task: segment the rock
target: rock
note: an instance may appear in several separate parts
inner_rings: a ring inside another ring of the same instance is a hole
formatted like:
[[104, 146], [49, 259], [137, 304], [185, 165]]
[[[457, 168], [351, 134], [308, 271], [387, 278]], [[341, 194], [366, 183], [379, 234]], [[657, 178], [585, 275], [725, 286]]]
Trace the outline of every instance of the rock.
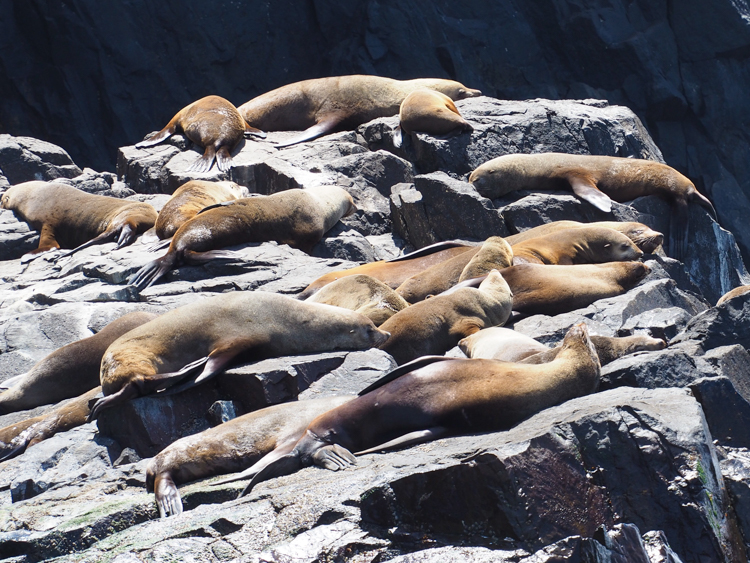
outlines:
[[674, 343], [694, 340], [699, 342], [705, 351], [714, 348], [727, 345], [740, 344], [746, 348], [750, 347], [750, 323], [748, 319], [750, 312], [750, 294], [745, 294], [729, 300], [718, 307], [713, 307], [692, 318], [683, 331], [674, 338]]
[[750, 454], [746, 448], [733, 448], [723, 447], [718, 449], [721, 456], [720, 464], [722, 474], [728, 490], [737, 519], [745, 539], [746, 549], [750, 554], [750, 541], [746, 540], [750, 537]]
[[[737, 448], [742, 447], [750, 447], [750, 403], [739, 394], [729, 378], [723, 376], [702, 378], [693, 382], [690, 387], [697, 400], [701, 403], [712, 437], [721, 444]], [[733, 416], [727, 416], [727, 412], [731, 412]]]
[[0, 168], [3, 174], [11, 185], [34, 180], [42, 180], [47, 181], [59, 178], [71, 178], [79, 176], [82, 172], [71, 159], [67, 152], [60, 147], [50, 143], [29, 137], [15, 137], [5, 134], [0, 134]]

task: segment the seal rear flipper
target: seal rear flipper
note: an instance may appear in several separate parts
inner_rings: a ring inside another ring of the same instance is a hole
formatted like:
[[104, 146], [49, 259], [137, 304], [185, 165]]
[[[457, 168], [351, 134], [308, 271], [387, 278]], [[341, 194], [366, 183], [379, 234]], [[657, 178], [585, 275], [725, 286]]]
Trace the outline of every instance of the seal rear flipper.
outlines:
[[220, 147], [216, 153], [216, 160], [217, 166], [220, 171], [224, 172], [228, 171], [231, 167], [233, 160], [231, 155], [227, 147], [223, 146], [224, 147]]
[[145, 265], [128, 279], [128, 284], [133, 285], [140, 290], [146, 289], [174, 267], [177, 263], [177, 253], [169, 253]]
[[443, 241], [426, 246], [411, 253], [387, 260], [387, 263], [402, 261], [427, 256], [443, 250], [458, 247], [466, 247], [467, 251], [477, 245], [468, 244], [464, 242], [456, 241]]
[[156, 476], [154, 484], [154, 494], [161, 518], [177, 515], [183, 513], [183, 506], [179, 492], [171, 476], [168, 472], [163, 472]]
[[201, 173], [207, 173], [211, 168], [216, 156], [216, 150], [214, 146], [210, 145], [205, 147], [205, 150], [202, 156], [195, 160], [187, 169], [187, 171], [193, 171]]
[[355, 455], [359, 456], [382, 451], [409, 446], [434, 440], [441, 438], [448, 434], [447, 428], [440, 426], [423, 430], [411, 432], [372, 448], [357, 452]]
[[342, 121], [342, 116], [338, 114], [331, 114], [326, 117], [304, 131], [298, 136], [286, 142], [275, 145], [280, 148], [289, 146], [303, 142], [315, 139], [319, 137], [333, 132]]
[[381, 387], [390, 382], [412, 371], [439, 361], [451, 361], [459, 358], [434, 355], [435, 356], [423, 356], [400, 366], [394, 369], [358, 393], [359, 397]]
[[585, 200], [602, 211], [611, 212], [612, 201], [607, 195], [602, 192], [591, 182], [579, 176], [572, 176], [567, 179], [571, 186], [572, 191], [579, 197]]

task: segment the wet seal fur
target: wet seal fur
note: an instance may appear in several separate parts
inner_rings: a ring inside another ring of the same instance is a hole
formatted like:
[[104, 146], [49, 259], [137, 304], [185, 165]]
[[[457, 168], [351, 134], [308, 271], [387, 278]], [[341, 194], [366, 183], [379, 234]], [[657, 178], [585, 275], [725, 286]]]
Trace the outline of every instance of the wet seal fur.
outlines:
[[204, 431], [178, 440], [165, 448], [150, 461], [146, 470], [146, 486], [148, 492], [154, 492], [161, 518], [182, 513], [183, 507], [177, 485], [212, 476], [244, 470], [275, 449], [295, 445], [311, 421], [318, 416], [355, 398], [354, 396], [335, 396], [310, 400], [294, 401], [268, 407], [246, 414]]
[[470, 132], [474, 129], [460, 114], [453, 100], [448, 96], [438, 91], [427, 89], [419, 89], [410, 93], [401, 104], [399, 112], [400, 123], [394, 134], [394, 144], [397, 148], [401, 146], [403, 134], [410, 134], [414, 132], [421, 132], [436, 136], [445, 135], [455, 132]]
[[309, 253], [313, 247], [340, 219], [357, 211], [352, 198], [345, 189], [335, 186], [318, 186], [305, 189], [290, 189], [267, 196], [257, 196], [230, 201], [205, 208], [176, 231], [165, 255], [145, 265], [129, 279], [128, 283], [143, 289], [151, 285], [169, 271], [182, 263], [201, 264], [216, 258], [236, 258], [236, 253], [214, 250], [243, 243], [274, 241], [297, 248]]
[[370, 276], [359, 274], [341, 278], [325, 286], [306, 300], [308, 302], [322, 303], [345, 308], [362, 314], [371, 319], [376, 326], [380, 326], [392, 316], [409, 306], [405, 300], [386, 284]]
[[2, 207], [11, 210], [35, 230], [41, 232], [38, 248], [26, 254], [21, 261], [27, 261], [42, 253], [59, 248], [73, 249], [62, 255], [66, 256], [93, 245], [116, 241], [119, 248], [133, 243], [137, 236], [153, 226], [157, 218], [157, 211], [149, 204], [87, 193], [63, 183], [33, 181], [14, 185], [4, 192], [0, 200]]
[[357, 462], [352, 452], [358, 455], [433, 440], [449, 435], [504, 430], [544, 409], [573, 398], [595, 392], [599, 387], [600, 367], [596, 352], [588, 337], [585, 325], [579, 324], [569, 330], [563, 342], [563, 349], [553, 362], [539, 365], [529, 365], [488, 360], [429, 358], [414, 362], [415, 367], [403, 366], [395, 371], [404, 373], [394, 379], [390, 374], [383, 378], [386, 383], [314, 419], [298, 442], [292, 446], [279, 447], [244, 472], [226, 481], [253, 477], [241, 496], [260, 482], [274, 477], [293, 473], [306, 466], [316, 465], [332, 470], [342, 469]]
[[211, 95], [200, 99], [181, 109], [162, 130], [148, 135], [134, 146], [139, 149], [155, 145], [180, 132], [184, 133], [189, 140], [205, 149], [203, 154], [186, 170], [200, 172], [208, 172], [216, 159], [217, 166], [221, 172], [228, 171], [232, 163], [231, 153], [243, 138], [246, 132], [265, 137], [263, 132], [248, 125], [233, 104], [220, 96]]
[[52, 403], [79, 395], [99, 386], [99, 374], [102, 357], [111, 343], [124, 334], [156, 318], [156, 314], [140, 311], [127, 314], [111, 322], [94, 335], [66, 345], [54, 351], [38, 362], [26, 373], [3, 382], [3, 386], [11, 386], [0, 394], [0, 415]]
[[354, 129], [364, 123], [380, 117], [389, 117], [397, 114], [401, 104], [410, 93], [418, 89], [425, 88], [440, 92], [455, 100], [479, 96], [482, 92], [465, 87], [456, 81], [441, 79], [418, 79], [401, 81], [384, 77], [365, 75], [348, 75], [311, 79], [286, 85], [252, 99], [238, 108], [240, 113], [247, 123], [265, 131], [305, 131], [297, 137], [275, 146], [285, 147], [338, 131]]
[[399, 366], [420, 356], [435, 354], [442, 354], [457, 344], [459, 340], [489, 326], [496, 326], [504, 324], [510, 315], [513, 300], [511, 291], [506, 282], [497, 271], [493, 270], [481, 283], [478, 288], [468, 287], [454, 289], [413, 305], [394, 315], [380, 327], [383, 331], [391, 332], [391, 336], [381, 348], [393, 356]]
[[100, 377], [104, 397], [92, 408], [91, 419], [95, 419], [101, 410], [132, 398], [170, 388], [174, 392], [194, 386], [218, 374], [238, 355], [251, 353], [253, 359], [338, 350], [354, 350], [365, 349], [383, 344], [390, 335], [376, 327], [364, 316], [349, 310], [322, 304], [302, 302], [279, 294], [255, 291], [227, 293], [179, 307], [125, 334], [110, 345], [102, 359]]
[[468, 179], [482, 196], [493, 199], [514, 191], [523, 189], [540, 190], [571, 190], [579, 197], [606, 212], [611, 212], [611, 201], [626, 202], [642, 196], [656, 195], [668, 200], [673, 205], [673, 215], [670, 222], [669, 255], [681, 260], [687, 253], [689, 224], [688, 203], [694, 201], [704, 207], [716, 220], [716, 212], [708, 199], [699, 193], [692, 182], [686, 177], [667, 165], [648, 160], [606, 156], [578, 155], [558, 153], [542, 153], [538, 154], [511, 154], [498, 157], [483, 164], [473, 171]]

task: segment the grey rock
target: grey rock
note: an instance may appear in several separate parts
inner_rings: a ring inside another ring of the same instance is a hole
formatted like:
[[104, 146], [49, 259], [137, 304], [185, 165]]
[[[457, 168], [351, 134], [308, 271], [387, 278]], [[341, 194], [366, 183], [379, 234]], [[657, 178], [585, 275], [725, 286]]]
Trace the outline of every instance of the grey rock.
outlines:
[[739, 448], [721, 447], [717, 449], [721, 456], [720, 464], [722, 475], [732, 501], [733, 508], [745, 539], [746, 551], [750, 553], [750, 529], [750, 453], [747, 448]]
[[11, 210], [0, 209], [0, 260], [9, 260], [20, 258], [24, 254], [33, 250], [38, 246], [39, 237], [38, 233], [32, 230], [27, 223], [18, 220]]
[[750, 294], [745, 294], [729, 300], [718, 307], [713, 307], [692, 318], [683, 331], [674, 338], [673, 342], [699, 341], [704, 350], [735, 344], [740, 344], [746, 348], [750, 347], [750, 322], [747, 321], [750, 314]]
[[[723, 376], [702, 378], [693, 382], [690, 387], [697, 400], [701, 403], [712, 437], [721, 444], [737, 448], [742, 447], [750, 447], [750, 403], [739, 394], [729, 378]], [[727, 417], [728, 412], [733, 414]]]
[[71, 159], [67, 152], [60, 147], [50, 143], [29, 137], [15, 137], [5, 134], [0, 134], [0, 169], [11, 185], [34, 180], [42, 180], [47, 181], [59, 178], [71, 178], [79, 176], [82, 172]]

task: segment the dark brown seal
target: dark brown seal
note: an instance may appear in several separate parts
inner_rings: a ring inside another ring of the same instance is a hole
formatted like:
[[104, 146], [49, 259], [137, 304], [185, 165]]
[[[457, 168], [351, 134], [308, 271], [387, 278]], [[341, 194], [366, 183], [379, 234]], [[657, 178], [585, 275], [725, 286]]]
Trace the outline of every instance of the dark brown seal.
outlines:
[[347, 75], [307, 80], [286, 85], [256, 97], [237, 108], [247, 123], [265, 131], [305, 131], [300, 135], [278, 146], [282, 147], [313, 139], [337, 131], [354, 129], [360, 125], [377, 118], [396, 115], [403, 100], [414, 90], [425, 88], [441, 92], [453, 100], [457, 100], [481, 95], [480, 91], [470, 89], [455, 81], [440, 79], [418, 79], [401, 81], [383, 77], [364, 75]]
[[184, 262], [198, 264], [220, 257], [235, 258], [232, 253], [214, 250], [230, 246], [250, 242], [276, 241], [308, 252], [340, 219], [354, 212], [356, 207], [347, 191], [337, 186], [318, 186], [305, 189], [291, 189], [270, 195], [238, 199], [206, 208], [181, 226], [174, 235], [165, 255], [145, 265], [129, 279], [129, 283], [142, 289], [148, 287], [169, 271]]
[[3, 194], [0, 200], [3, 208], [11, 210], [35, 230], [41, 232], [38, 248], [24, 256], [24, 261], [46, 251], [61, 248], [73, 249], [67, 255], [92, 245], [116, 241], [118, 248], [131, 244], [137, 236], [153, 226], [157, 218], [156, 210], [149, 204], [129, 201], [112, 197], [90, 194], [65, 184], [33, 181], [12, 186]]
[[102, 356], [111, 343], [131, 330], [156, 318], [155, 314], [144, 312], [132, 312], [111, 322], [96, 334], [64, 346], [51, 353], [35, 364], [29, 372], [13, 378], [14, 382], [8, 389], [0, 394], [0, 415], [56, 402], [82, 394], [100, 385], [99, 375]]
[[470, 132], [474, 129], [460, 114], [453, 100], [448, 96], [438, 91], [427, 89], [419, 89], [410, 93], [400, 105], [399, 115], [400, 123], [398, 128], [394, 135], [394, 145], [399, 148], [402, 143], [402, 133], [410, 134], [414, 132], [420, 132], [437, 136], [457, 132]]
[[91, 417], [95, 418], [101, 410], [123, 401], [180, 384], [176, 390], [191, 387], [216, 375], [239, 354], [252, 354], [253, 358], [271, 357], [338, 350], [357, 350], [377, 346], [385, 342], [389, 335], [362, 315], [342, 308], [314, 303], [306, 303], [278, 294], [256, 291], [227, 293], [179, 307], [125, 334], [110, 345], [102, 359], [100, 377], [104, 397], [92, 409]]
[[688, 202], [695, 201], [705, 208], [716, 218], [716, 213], [710, 201], [698, 192], [691, 180], [665, 164], [647, 160], [605, 156], [577, 155], [558, 153], [514, 154], [501, 156], [483, 164], [473, 171], [469, 180], [483, 197], [497, 198], [510, 192], [523, 189], [540, 190], [571, 190], [578, 196], [605, 212], [611, 211], [611, 201], [626, 202], [642, 196], [655, 195], [665, 198], [674, 206], [674, 213], [670, 226], [669, 254], [680, 260], [688, 251]]
[[436, 439], [447, 435], [494, 431], [506, 429], [542, 410], [570, 399], [597, 391], [601, 368], [584, 324], [579, 324], [570, 329], [564, 340], [563, 349], [553, 363], [530, 365], [489, 360], [431, 358], [434, 363], [427, 364], [422, 360], [415, 362], [416, 368], [403, 367], [396, 370], [407, 372], [394, 379], [384, 376], [386, 383], [314, 419], [296, 444], [277, 448], [244, 472], [226, 481], [253, 478], [242, 494], [252, 489], [257, 483], [277, 476], [289, 474], [312, 464], [336, 471], [357, 462], [352, 452], [359, 455]]
[[392, 336], [380, 348], [393, 356], [399, 366], [420, 356], [443, 353], [457, 344], [460, 339], [489, 326], [503, 325], [511, 314], [512, 297], [508, 284], [497, 271], [491, 271], [481, 283], [478, 288], [468, 287], [454, 289], [408, 307], [393, 316], [381, 326], [382, 330], [389, 332]]
[[265, 133], [248, 125], [233, 104], [222, 97], [212, 95], [200, 99], [190, 104], [178, 112], [161, 131], [149, 134], [140, 142], [136, 144], [136, 148], [143, 148], [158, 144], [176, 133], [182, 132], [189, 140], [205, 149], [204, 154], [191, 165], [188, 170], [200, 172], [208, 172], [216, 159], [217, 166], [222, 172], [228, 170], [232, 163], [231, 152], [243, 138], [245, 133], [251, 133], [264, 137]]
[[321, 414], [352, 400], [355, 396], [337, 396], [303, 401], [296, 401], [267, 407], [239, 417], [202, 432], [182, 438], [168, 446], [151, 460], [146, 470], [146, 487], [149, 492], [154, 492], [161, 518], [182, 513], [183, 507], [177, 485], [212, 476], [241, 471], [254, 464], [263, 456], [277, 448], [295, 444], [311, 421]]

